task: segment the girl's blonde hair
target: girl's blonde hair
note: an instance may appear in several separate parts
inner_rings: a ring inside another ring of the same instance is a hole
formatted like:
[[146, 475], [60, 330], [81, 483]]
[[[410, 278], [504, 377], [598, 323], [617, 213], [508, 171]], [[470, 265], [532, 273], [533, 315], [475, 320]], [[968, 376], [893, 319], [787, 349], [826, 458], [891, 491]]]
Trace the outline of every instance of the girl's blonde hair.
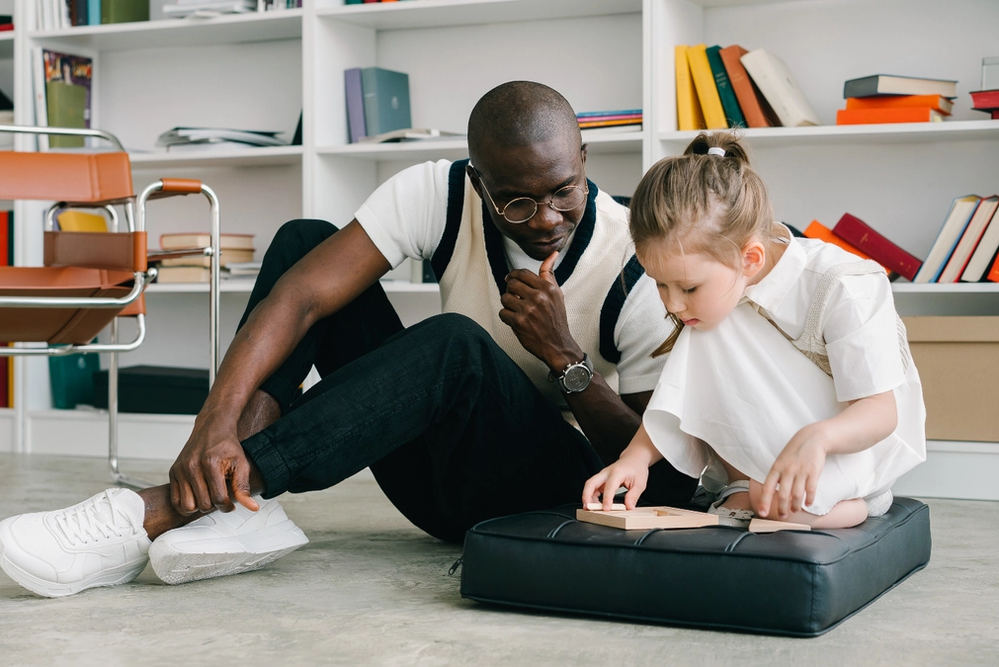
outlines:
[[[688, 146], [682, 155], [661, 159], [643, 176], [630, 203], [630, 230], [637, 252], [650, 251], [653, 245], [672, 253], [702, 254], [735, 269], [741, 268], [741, 251], [752, 238], [758, 238], [767, 246], [776, 241], [773, 229], [773, 209], [763, 179], [750, 167], [748, 154], [733, 132], [701, 132]], [[673, 333], [652, 355], [658, 356], [671, 350], [683, 326], [676, 314], [668, 313], [667, 317], [676, 325]]]

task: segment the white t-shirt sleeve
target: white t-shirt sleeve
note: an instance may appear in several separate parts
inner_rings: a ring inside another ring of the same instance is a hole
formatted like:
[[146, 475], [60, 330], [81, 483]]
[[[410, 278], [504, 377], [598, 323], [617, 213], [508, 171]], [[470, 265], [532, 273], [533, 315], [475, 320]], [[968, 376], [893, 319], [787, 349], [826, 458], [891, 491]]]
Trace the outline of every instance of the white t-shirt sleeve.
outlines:
[[355, 217], [377, 248], [394, 269], [407, 258], [431, 258], [445, 230], [448, 195], [448, 176], [452, 162], [441, 160], [412, 166], [394, 175], [377, 188], [356, 213]]
[[621, 354], [617, 369], [619, 376], [619, 393], [623, 395], [655, 390], [668, 355], [652, 358], [652, 353], [669, 337], [673, 327], [666, 319], [666, 312], [653, 280], [645, 274], [635, 284], [626, 299], [615, 327], [615, 341]]
[[852, 276], [844, 276], [831, 293], [824, 318], [823, 331], [838, 400], [844, 402], [892, 390], [905, 382], [895, 310], [889, 281], [883, 273]]

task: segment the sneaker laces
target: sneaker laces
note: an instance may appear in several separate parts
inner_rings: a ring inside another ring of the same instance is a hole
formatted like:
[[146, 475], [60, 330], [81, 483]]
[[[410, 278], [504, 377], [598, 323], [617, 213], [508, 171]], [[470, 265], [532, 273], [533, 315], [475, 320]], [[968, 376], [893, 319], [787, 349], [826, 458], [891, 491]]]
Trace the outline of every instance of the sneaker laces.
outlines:
[[[119, 509], [110, 490], [106, 490], [103, 494], [99, 494], [90, 499], [56, 514], [54, 518], [57, 525], [70, 545], [87, 544], [92, 541], [96, 542], [116, 536], [120, 538], [125, 530], [135, 532], [136, 528], [130, 517]], [[116, 517], [121, 517], [122, 521], [117, 521]]]

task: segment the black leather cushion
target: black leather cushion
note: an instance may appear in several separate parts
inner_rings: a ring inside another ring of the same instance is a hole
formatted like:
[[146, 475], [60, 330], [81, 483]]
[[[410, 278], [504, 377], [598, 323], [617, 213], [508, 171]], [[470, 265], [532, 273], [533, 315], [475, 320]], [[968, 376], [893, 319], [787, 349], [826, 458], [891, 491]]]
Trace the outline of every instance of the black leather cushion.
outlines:
[[929, 507], [910, 498], [897, 498], [888, 513], [851, 529], [816, 531], [786, 531], [760, 535], [725, 527], [673, 530], [627, 531], [575, 521], [575, 506], [484, 520], [466, 534], [460, 595], [477, 601], [538, 609], [671, 624], [795, 636], [817, 636], [829, 630], [929, 563], [931, 545]]

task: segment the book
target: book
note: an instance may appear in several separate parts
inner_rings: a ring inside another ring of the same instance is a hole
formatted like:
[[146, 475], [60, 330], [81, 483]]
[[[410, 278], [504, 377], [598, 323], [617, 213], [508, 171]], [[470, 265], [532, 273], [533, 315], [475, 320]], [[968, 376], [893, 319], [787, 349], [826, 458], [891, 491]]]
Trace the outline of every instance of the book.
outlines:
[[911, 281], [915, 278], [922, 264], [920, 260], [883, 236], [863, 221], [849, 213], [845, 213], [832, 229], [833, 234], [845, 240], [864, 252], [873, 259], [889, 270], [895, 272]]
[[71, 209], [60, 212], [56, 217], [58, 227], [61, 231], [80, 232], [105, 232], [108, 230], [107, 221], [102, 215]]
[[688, 62], [707, 129], [727, 129], [728, 125], [708, 59], [705, 44], [687, 47]]
[[947, 98], [937, 95], [902, 95], [898, 96], [886, 96], [859, 98], [846, 98], [846, 109], [850, 110], [861, 109], [911, 108], [912, 107], [933, 109], [945, 115], [951, 115], [953, 107], [953, 102]]
[[837, 111], [836, 125], [923, 122], [942, 122], [945, 116], [938, 111], [928, 107], [898, 108], [842, 109]]
[[[91, 95], [93, 72], [92, 58], [43, 49], [39, 50], [42, 65], [41, 78], [36, 75], [36, 84], [41, 87], [36, 92], [36, 112], [41, 125], [66, 127], [89, 128], [92, 104]], [[63, 136], [53, 136], [47, 138], [45, 146], [53, 148], [76, 148], [86, 146], [85, 137]]]
[[87, 11], [87, 25], [101, 25], [102, 7], [102, 3], [107, 0], [88, 0]]
[[923, 265], [913, 282], [918, 283], [930, 283], [936, 280], [953, 251], [979, 203], [980, 199], [977, 195], [967, 195], [954, 199], [934, 242], [928, 254], [924, 260]]
[[953, 283], [959, 281], [974, 251], [977, 247], [999, 204], [999, 196], [994, 195], [989, 197], [983, 197], [970, 219], [953, 252], [942, 270], [937, 282], [942, 283]]
[[278, 138], [279, 131], [242, 130], [230, 128], [174, 127], [159, 135], [156, 142], [157, 146], [170, 148], [175, 146], [189, 144], [226, 142], [241, 143], [253, 146], [287, 146], [287, 142]]
[[585, 112], [576, 112], [577, 120], [610, 117], [620, 117], [625, 116], [632, 117], [636, 116], [641, 118], [643, 111], [642, 109], [626, 109], [622, 110], [595, 111]]
[[624, 119], [587, 122], [579, 122], [580, 129], [585, 129], [599, 127], [608, 127], [626, 125], [642, 125], [642, 118], [626, 118]]
[[93, 405], [95, 400], [93, 378], [94, 373], [99, 371], [99, 354], [68, 354], [68, 355], [48, 357], [49, 375], [53, 406], [57, 409], [72, 409], [81, 404]]
[[738, 127], [747, 127], [745, 117], [740, 109], [739, 104], [720, 54], [721, 47], [716, 45], [707, 48], [706, 53], [714, 78], [719, 97], [722, 104], [728, 126], [733, 128]]
[[999, 215], [993, 212], [992, 218], [986, 227], [977, 246], [967, 264], [960, 278], [961, 282], [978, 282], [983, 280], [990, 267], [993, 263], [999, 247]]
[[[245, 263], [253, 261], [254, 253], [254, 249], [240, 249], [222, 248], [220, 252], [220, 267], [226, 267], [233, 263]], [[199, 255], [184, 257], [170, 257], [159, 260], [160, 267], [177, 266], [189, 266], [210, 267], [211, 263], [211, 257]]]
[[208, 283], [211, 279], [211, 272], [210, 268], [198, 266], [171, 266], [159, 268], [156, 279], [156, 283]]
[[999, 257], [996, 257], [989, 272], [986, 277], [986, 280], [999, 283]]
[[101, 0], [101, 24], [109, 24], [144, 21], [148, 21], [150, 17], [150, 4], [148, 0]]
[[881, 95], [937, 95], [949, 98], [956, 98], [956, 80], [947, 80], [879, 74], [848, 80], [844, 84], [843, 98], [857, 98]]
[[[208, 247], [211, 243], [211, 237], [209, 233], [193, 232], [169, 233], [160, 235], [160, 247], [165, 250], [201, 247]], [[220, 238], [220, 249], [254, 249], [254, 234], [221, 233]]]
[[720, 49], [719, 54], [725, 67], [733, 90], [748, 127], [753, 128], [780, 126], [780, 121], [749, 76], [740, 59], [748, 51], [737, 44]]
[[366, 136], [363, 90], [362, 85], [361, 68], [351, 68], [344, 71], [345, 83], [345, 95], [347, 108], [348, 134], [350, 143], [355, 143]]
[[682, 131], [697, 130], [706, 128], [703, 114], [694, 84], [689, 65], [686, 45], [676, 45], [674, 50], [677, 115], [677, 130]]
[[803, 233], [806, 238], [817, 239], [837, 246], [863, 259], [872, 259], [869, 255], [855, 246], [841, 238], [833, 234], [832, 230], [822, 224], [818, 220], [813, 220], [806, 228]]
[[747, 72], [757, 86], [780, 120], [783, 126], [789, 127], [821, 125], [820, 120], [784, 62], [777, 56], [761, 48], [745, 53], [740, 59]]
[[383, 143], [409, 141], [431, 140], [436, 139], [447, 139], [464, 135], [460, 133], [446, 131], [430, 128], [404, 128], [369, 136], [361, 137], [358, 143]]
[[982, 90], [978, 91], [970, 91], [973, 103], [972, 108], [978, 110], [988, 110], [999, 109], [999, 90]]
[[366, 135], [375, 135], [390, 131], [412, 127], [410, 107], [409, 82], [408, 74], [378, 67], [370, 67], [361, 69]]

